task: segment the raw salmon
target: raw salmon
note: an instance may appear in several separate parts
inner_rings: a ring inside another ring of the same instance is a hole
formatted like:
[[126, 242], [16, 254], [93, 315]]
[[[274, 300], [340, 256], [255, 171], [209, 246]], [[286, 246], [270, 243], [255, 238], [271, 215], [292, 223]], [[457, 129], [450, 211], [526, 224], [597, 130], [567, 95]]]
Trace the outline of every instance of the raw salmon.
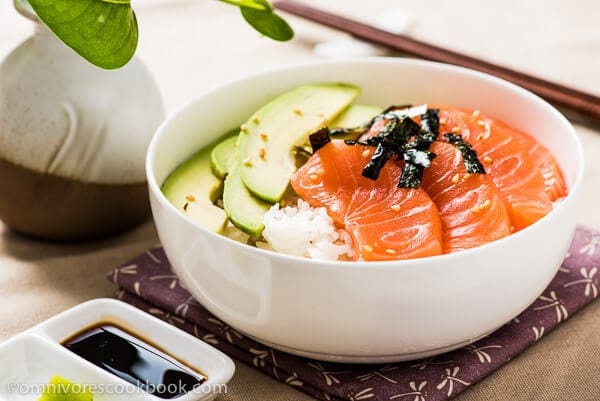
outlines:
[[333, 140], [318, 150], [292, 177], [291, 184], [296, 194], [315, 207], [325, 207], [336, 223], [346, 229], [353, 239], [355, 250], [355, 259], [370, 260], [391, 260], [416, 258], [440, 254], [442, 250], [442, 235], [441, 224], [437, 208], [423, 189], [406, 189], [396, 187], [402, 171], [401, 163], [389, 160], [381, 171], [377, 180], [372, 180], [362, 176], [362, 171], [373, 149], [359, 145], [351, 146], [340, 140]]
[[527, 134], [517, 131], [513, 132], [527, 149], [534, 162], [541, 172], [545, 183], [546, 192], [552, 202], [567, 196], [567, 187], [561, 170], [557, 162], [551, 152], [544, 146]]
[[459, 133], [467, 141], [472, 145], [494, 183], [506, 198], [510, 218], [515, 231], [520, 230], [534, 223], [552, 210], [552, 202], [546, 191], [546, 185], [540, 169], [529, 154], [529, 150], [511, 128], [479, 113], [448, 107], [440, 107], [440, 134], [451, 132]]
[[441, 142], [434, 142], [429, 149], [437, 155], [432, 162], [430, 168], [425, 169], [422, 182], [422, 187], [437, 206], [442, 225], [443, 253], [454, 252], [475, 247], [509, 235], [511, 224], [505, 204], [505, 198], [495, 185], [489, 176], [482, 174], [467, 174], [462, 155], [453, 145]]

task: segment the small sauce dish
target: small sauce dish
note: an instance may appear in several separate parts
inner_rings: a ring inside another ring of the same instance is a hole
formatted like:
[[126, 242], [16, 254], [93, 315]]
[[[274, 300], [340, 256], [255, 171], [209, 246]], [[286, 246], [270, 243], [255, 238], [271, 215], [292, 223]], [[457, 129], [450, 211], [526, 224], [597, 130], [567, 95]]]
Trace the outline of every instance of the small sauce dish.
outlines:
[[227, 384], [233, 375], [235, 367], [230, 358], [210, 345], [154, 317], [120, 301], [109, 299], [96, 299], [71, 308], [14, 337], [0, 345], [0, 358], [4, 363], [0, 364], [0, 399], [15, 400], [37, 400], [43, 387], [52, 377], [59, 375], [77, 384], [89, 386], [95, 401], [110, 400], [154, 400], [174, 399], [180, 401], [205, 401], [214, 399], [216, 395], [227, 391]]

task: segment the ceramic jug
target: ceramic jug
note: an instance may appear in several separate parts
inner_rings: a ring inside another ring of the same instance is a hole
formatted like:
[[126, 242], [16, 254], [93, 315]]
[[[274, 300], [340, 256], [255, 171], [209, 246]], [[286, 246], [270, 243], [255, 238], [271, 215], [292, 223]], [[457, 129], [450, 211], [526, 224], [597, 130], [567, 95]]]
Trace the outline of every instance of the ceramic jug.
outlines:
[[149, 208], [144, 169], [144, 160], [147, 146], [155, 130], [164, 117], [163, 105], [156, 82], [141, 61], [134, 57], [125, 67], [115, 70], [103, 70], [89, 63], [56, 38], [46, 26], [39, 22], [26, 2], [15, 0], [15, 6], [22, 14], [35, 21], [34, 33], [3, 60], [0, 66], [0, 220], [15, 230], [39, 238], [57, 240], [83, 240], [116, 233], [136, 225], [148, 216]]

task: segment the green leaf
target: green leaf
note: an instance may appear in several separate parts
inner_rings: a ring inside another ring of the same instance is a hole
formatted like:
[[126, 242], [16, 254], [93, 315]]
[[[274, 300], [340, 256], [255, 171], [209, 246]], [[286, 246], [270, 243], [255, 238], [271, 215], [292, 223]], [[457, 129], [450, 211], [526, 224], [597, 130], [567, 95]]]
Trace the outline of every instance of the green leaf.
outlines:
[[138, 36], [138, 29], [136, 17], [130, 5], [130, 0], [28, 0], [32, 7], [38, 16], [58, 38], [91, 63], [102, 68], [111, 69], [122, 67], [133, 57], [137, 46]]
[[272, 39], [279, 41], [287, 41], [292, 39], [294, 35], [294, 32], [287, 22], [276, 14], [271, 10], [259, 10], [252, 8], [244, 7], [240, 7], [243, 18], [256, 30], [262, 34]]
[[259, 10], [268, 11], [273, 11], [273, 6], [266, 0], [220, 0], [220, 1], [240, 7], [244, 7], [251, 8]]

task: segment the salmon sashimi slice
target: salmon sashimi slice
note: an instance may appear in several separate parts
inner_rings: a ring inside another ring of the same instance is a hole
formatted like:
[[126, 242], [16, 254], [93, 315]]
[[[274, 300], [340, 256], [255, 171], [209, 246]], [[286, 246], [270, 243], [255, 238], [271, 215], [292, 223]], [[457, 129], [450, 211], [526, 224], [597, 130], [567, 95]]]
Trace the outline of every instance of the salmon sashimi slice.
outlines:
[[511, 233], [511, 222], [505, 204], [505, 198], [495, 185], [489, 176], [482, 174], [468, 174], [460, 151], [450, 144], [436, 141], [429, 149], [437, 155], [432, 162], [431, 167], [425, 170], [422, 182], [422, 187], [437, 206], [442, 225], [443, 253], [450, 253], [475, 247], [505, 237]]
[[556, 160], [551, 152], [544, 146], [526, 133], [515, 131], [515, 135], [524, 145], [527, 149], [534, 162], [541, 172], [544, 180], [546, 192], [551, 201], [556, 201], [567, 196], [567, 187], [561, 170]]
[[471, 144], [494, 183], [506, 198], [509, 213], [514, 231], [518, 231], [534, 223], [552, 210], [552, 202], [546, 191], [546, 186], [542, 173], [530, 155], [528, 150], [515, 134], [514, 130], [490, 118], [485, 117], [479, 113], [454, 108], [440, 107], [440, 135], [449, 132], [460, 133], [463, 138]]
[[389, 160], [381, 171], [376, 181], [362, 176], [362, 171], [371, 156], [364, 151], [371, 149], [359, 145], [351, 146], [346, 144], [341, 140], [333, 140], [318, 150], [292, 177], [291, 184], [296, 194], [314, 207], [325, 207], [328, 213], [338, 225], [344, 227], [351, 236], [354, 244], [354, 258], [364, 260], [389, 260], [406, 259], [437, 255], [442, 252], [442, 229], [437, 207], [422, 188], [412, 189], [398, 188], [397, 184], [402, 172], [402, 164]]

